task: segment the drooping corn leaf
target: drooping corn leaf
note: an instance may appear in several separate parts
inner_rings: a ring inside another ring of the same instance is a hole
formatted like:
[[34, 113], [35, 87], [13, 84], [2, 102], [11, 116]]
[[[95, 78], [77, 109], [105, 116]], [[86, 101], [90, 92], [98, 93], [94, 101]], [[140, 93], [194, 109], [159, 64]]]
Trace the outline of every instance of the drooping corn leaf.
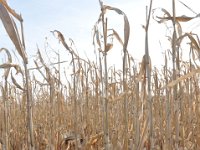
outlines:
[[[190, 17], [183, 15], [181, 16], [175, 17], [175, 20], [181, 22], [187, 22], [197, 17]], [[168, 21], [169, 20], [173, 20], [173, 17], [158, 17], [157, 15], [157, 18], [163, 20], [164, 22], [164, 20]]]
[[71, 47], [69, 47], [65, 40], [64, 36], [63, 35], [60, 31], [56, 30], [52, 31], [51, 32], [55, 35], [56, 32], [57, 36], [58, 39], [68, 51], [72, 54], [74, 54], [75, 57], [78, 58], [78, 56]]
[[21, 90], [24, 91], [24, 87], [23, 89], [22, 86], [18, 83], [17, 82], [15, 78], [13, 76], [11, 71], [11, 79], [14, 85]]
[[126, 51], [127, 49], [129, 39], [130, 31], [130, 27], [128, 19], [125, 13], [119, 9], [117, 8], [105, 5], [103, 7], [106, 11], [106, 9], [115, 11], [116, 12], [121, 15], [123, 15], [124, 19], [124, 38], [123, 51]]
[[[8, 59], [7, 63], [10, 63], [8, 64], [12, 63], [12, 58], [10, 53], [8, 49], [4, 48], [2, 48], [1, 47], [0, 52], [5, 51], [7, 55]], [[8, 68], [3, 69], [5, 70], [4, 72], [4, 76], [7, 80], [8, 75], [10, 71], [10, 67]]]
[[27, 63], [27, 58], [25, 52], [21, 43], [19, 35], [15, 24], [13, 20], [4, 6], [0, 3], [0, 17], [5, 28], [7, 33], [15, 46], [15, 47], [25, 63]]
[[[172, 18], [172, 17], [168, 11], [166, 9], [162, 8], [161, 7], [161, 11], [164, 13], [164, 17], [162, 17], [156, 16], [157, 19], [161, 19], [160, 20], [156, 20], [158, 23], [162, 23], [169, 20], [168, 18]], [[157, 9], [154, 9], [153, 12], [154, 13]], [[165, 18], [165, 16], [166, 16], [166, 17]]]
[[4, 48], [2, 48], [1, 47], [0, 52], [5, 51], [7, 55], [8, 59], [8, 63], [12, 63], [12, 58], [10, 53], [8, 49]]
[[113, 29], [112, 28], [113, 34], [117, 40], [118, 40], [121, 45], [123, 45], [123, 42], [118, 33]]
[[5, 0], [0, 0], [0, 2], [8, 11], [10, 13], [17, 19], [21, 22], [23, 22], [23, 17], [22, 19], [21, 15], [18, 14], [14, 11], [16, 10], [11, 9]]
[[189, 33], [185, 33], [185, 34], [181, 36], [177, 39], [178, 45], [179, 47], [180, 45], [180, 44], [185, 37], [188, 37], [191, 42], [192, 46], [195, 50], [197, 50], [198, 53], [200, 53], [200, 48], [198, 43], [193, 36]]
[[10, 63], [2, 63], [4, 64], [0, 64], [0, 68], [7, 69], [9, 69], [9, 71], [11, 67], [15, 68], [16, 72], [16, 74], [21, 73], [23, 74], [21, 69], [19, 65]]
[[[173, 18], [175, 18], [172, 16], [171, 15], [166, 9], [162, 8], [161, 7], [161, 11], [164, 13], [163, 17], [157, 16], [156, 17], [157, 19], [161, 19], [159, 20], [157, 20], [157, 22], [162, 23], [166, 21], [173, 21]], [[178, 22], [187, 22], [197, 17], [198, 16], [193, 17], [189, 17], [184, 15], [180, 16], [175, 17], [176, 18], [174, 19]], [[157, 9], [154, 9], [153, 12], [154, 13]]]

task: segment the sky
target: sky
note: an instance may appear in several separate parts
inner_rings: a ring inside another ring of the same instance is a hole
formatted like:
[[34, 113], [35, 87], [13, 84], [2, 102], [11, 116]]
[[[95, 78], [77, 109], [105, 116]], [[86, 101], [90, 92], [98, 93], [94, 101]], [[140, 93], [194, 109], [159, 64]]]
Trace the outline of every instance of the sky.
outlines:
[[[93, 54], [94, 48], [92, 44], [92, 30], [100, 14], [99, 0], [71, 0], [73, 1], [65, 0], [52, 0], [51, 2], [48, 0], [9, 0], [8, 3], [17, 13], [21, 13], [24, 20], [24, 26], [26, 49], [29, 59], [33, 58], [36, 54], [38, 45], [43, 54], [45, 51], [45, 41], [47, 41], [56, 52], [59, 49], [63, 60], [68, 59], [67, 54], [62, 45], [58, 43], [58, 40], [54, 37], [50, 31], [57, 30], [61, 31], [65, 38], [66, 39], [71, 38], [75, 43], [78, 52], [83, 59], [86, 56], [91, 59], [95, 59]], [[141, 61], [144, 54], [145, 32], [141, 25], [145, 25], [146, 5], [149, 5], [150, 0], [104, 0], [103, 3], [120, 9], [126, 13], [130, 23], [130, 36], [128, 48], [129, 52], [137, 62]], [[166, 26], [158, 23], [152, 19], [151, 20], [149, 30], [149, 47], [152, 64], [159, 67], [163, 61], [163, 51], [170, 47], [166, 37]], [[117, 43], [108, 54], [108, 62], [112, 65], [121, 65], [122, 60], [121, 55], [122, 48]], [[109, 17], [110, 27], [116, 29], [122, 37], [123, 27], [123, 19], [113, 12]], [[8, 37], [3, 28], [2, 24], [0, 24], [0, 47], [7, 47], [13, 51], [15, 51], [15, 49], [10, 42]], [[200, 20], [198, 18], [186, 24], [183, 24], [185, 31], [199, 31]], [[171, 0], [153, 0], [153, 8], [161, 7], [171, 11]], [[177, 15], [195, 16], [196, 15], [184, 6], [178, 1], [176, 1], [177, 5]], [[199, 14], [198, 10], [197, 0], [186, 0], [181, 0]], [[53, 60], [55, 56], [54, 52], [47, 52]]]

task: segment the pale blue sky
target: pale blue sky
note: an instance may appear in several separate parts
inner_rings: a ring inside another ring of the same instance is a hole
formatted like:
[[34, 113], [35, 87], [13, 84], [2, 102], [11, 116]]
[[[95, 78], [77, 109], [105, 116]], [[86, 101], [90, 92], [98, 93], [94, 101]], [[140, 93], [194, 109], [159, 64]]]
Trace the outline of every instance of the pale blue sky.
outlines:
[[[99, 4], [98, 0], [51, 0], [53, 1], [45, 0], [19, 0], [8, 0], [9, 4], [11, 8], [15, 9], [17, 13], [21, 13], [24, 20], [25, 38], [26, 45], [27, 49], [26, 49], [28, 56], [36, 55], [36, 44], [38, 44], [39, 48], [42, 49], [44, 48], [45, 37], [48, 37], [52, 43], [53, 48], [58, 49], [65, 49], [58, 45], [57, 41], [50, 32], [55, 29], [61, 31], [66, 39], [71, 37], [74, 41], [79, 52], [82, 57], [86, 52], [88, 57], [92, 56], [93, 51], [92, 40], [92, 29], [99, 16], [100, 10]], [[144, 53], [144, 30], [141, 26], [145, 24], [145, 8], [149, 0], [103, 0], [104, 4], [119, 8], [124, 11], [127, 15], [129, 20], [131, 29], [130, 38], [128, 49], [133, 56], [136, 60], [141, 61], [142, 57]], [[159, 45], [159, 40], [165, 37], [165, 29], [164, 25], [157, 24], [155, 21], [151, 20], [150, 29], [150, 54], [152, 58], [154, 66], [158, 62], [163, 60], [161, 54], [162, 50]], [[114, 15], [109, 18], [111, 23], [112, 21], [113, 28], [119, 29], [119, 33], [123, 31], [122, 25], [123, 21], [122, 19], [118, 18], [116, 14], [112, 14]], [[171, 7], [171, 0], [154, 0], [153, 7], [163, 7], [167, 9]], [[118, 61], [121, 56], [120, 52], [121, 48], [119, 48], [119, 52], [115, 52], [118, 48], [114, 47], [109, 53], [109, 59], [114, 65], [113, 58], [114, 58]], [[189, 16], [195, 16], [177, 1], [177, 14], [186, 15], [189, 13]], [[6, 44], [7, 36], [4, 32], [1, 32], [0, 37], [1, 47], [10, 47], [10, 44]], [[192, 1], [186, 0], [181, 0], [190, 6], [198, 13], [197, 1], [198, 0], [193, 0], [193, 3], [189, 3]], [[0, 30], [4, 30], [1, 23]], [[14, 46], [10, 48], [14, 50]]]
[[98, 15], [99, 11], [98, 1], [91, 0], [87, 0], [84, 2], [77, 0], [70, 1], [62, 0], [52, 0], [51, 2], [48, 0], [34, 0], [30, 1], [24, 0], [20, 0], [20, 2], [12, 0], [10, 0], [10, 6], [16, 10], [16, 11], [21, 13], [24, 19], [25, 38], [26, 38], [27, 47], [34, 47], [37, 42], [39, 45], [44, 43], [44, 38], [51, 35], [50, 31], [56, 29], [61, 31], [66, 37], [70, 37], [75, 40], [80, 36], [81, 39], [83, 35], [91, 34], [87, 32], [90, 31], [95, 21], [95, 19]]

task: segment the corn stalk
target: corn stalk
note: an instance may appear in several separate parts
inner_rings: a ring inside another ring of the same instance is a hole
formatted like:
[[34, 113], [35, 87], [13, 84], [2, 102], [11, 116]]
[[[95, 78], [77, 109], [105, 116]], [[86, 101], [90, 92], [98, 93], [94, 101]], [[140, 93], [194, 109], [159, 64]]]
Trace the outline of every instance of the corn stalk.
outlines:
[[149, 120], [148, 124], [149, 130], [148, 141], [150, 142], [150, 146], [151, 148], [149, 149], [152, 149], [153, 145], [153, 119], [152, 108], [152, 104], [151, 87], [151, 65], [149, 53], [148, 35], [148, 32], [150, 20], [151, 15], [152, 5], [153, 0], [150, 1], [150, 6], [149, 11], [146, 16], [147, 16], [145, 31], [146, 31], [145, 38], [145, 66], [147, 81], [147, 90], [148, 98], [147, 96], [148, 110], [148, 116]]

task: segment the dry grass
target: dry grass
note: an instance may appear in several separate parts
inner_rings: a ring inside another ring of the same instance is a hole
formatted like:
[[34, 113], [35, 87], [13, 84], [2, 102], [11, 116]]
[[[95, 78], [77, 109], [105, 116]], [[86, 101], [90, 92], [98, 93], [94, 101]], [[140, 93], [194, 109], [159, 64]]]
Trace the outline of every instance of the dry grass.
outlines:
[[[150, 1], [150, 8], [147, 12], [147, 19], [146, 26], [144, 27], [146, 35], [145, 44], [145, 54], [140, 64], [136, 64], [128, 52], [127, 48], [129, 39], [130, 29], [128, 19], [125, 13], [121, 10], [117, 8], [105, 5], [100, 1], [101, 12], [97, 22], [94, 27], [93, 43], [96, 50], [96, 62], [82, 59], [78, 54], [74, 48], [73, 41], [66, 41], [63, 34], [57, 30], [51, 31], [64, 47], [71, 57], [72, 73], [71, 77], [66, 77], [68, 84], [62, 84], [62, 77], [60, 67], [61, 62], [53, 63], [48, 67], [41, 53], [39, 48], [34, 62], [35, 68], [27, 69], [28, 59], [26, 56], [23, 36], [23, 32], [19, 34], [17, 26], [11, 18], [14, 16], [20, 23], [22, 32], [23, 30], [22, 18], [9, 7], [4, 0], [0, 0], [0, 17], [8, 34], [16, 48], [23, 62], [23, 66], [13, 63], [10, 51], [5, 48], [1, 48], [0, 52], [5, 52], [8, 58], [7, 62], [0, 64], [0, 68], [4, 69], [4, 78], [0, 85], [1, 89], [0, 110], [0, 150], [13, 149], [17, 150], [28, 149], [36, 149], [40, 150], [51, 149], [61, 150], [78, 149], [105, 149], [109, 150], [134, 149], [138, 150], [143, 149], [165, 150], [176, 149], [193, 150], [200, 149], [200, 97], [199, 76], [200, 70], [198, 65], [200, 48], [200, 43], [197, 35], [193, 33], [184, 33], [181, 28], [181, 21], [188, 22], [196, 17], [180, 16], [176, 17], [175, 12], [175, 1], [172, 0], [173, 12], [171, 15], [166, 9], [161, 9], [164, 15], [152, 17], [160, 23], [170, 23], [173, 28], [173, 33], [171, 36], [171, 48], [170, 53], [166, 52], [164, 60], [165, 66], [161, 69], [152, 68], [149, 54], [151, 51], [148, 47], [148, 30], [152, 9], [152, 1]], [[117, 70], [113, 67], [107, 68], [107, 52], [113, 50], [113, 37], [122, 45], [123, 53], [123, 62], [121, 70]], [[114, 11], [118, 15], [122, 15], [124, 20], [124, 35], [122, 39], [115, 30], [108, 26], [108, 19], [106, 15], [106, 11]], [[185, 38], [189, 41], [190, 57], [189, 61], [183, 61], [180, 54], [185, 50], [181, 45]], [[39, 80], [34, 76], [30, 78], [29, 71], [33, 71], [40, 74], [43, 81]], [[16, 74], [22, 78], [22, 83], [18, 82], [12, 72], [16, 72]], [[190, 7], [180, 2], [185, 6], [191, 10]], [[170, 64], [172, 64], [172, 69], [169, 68]]]

